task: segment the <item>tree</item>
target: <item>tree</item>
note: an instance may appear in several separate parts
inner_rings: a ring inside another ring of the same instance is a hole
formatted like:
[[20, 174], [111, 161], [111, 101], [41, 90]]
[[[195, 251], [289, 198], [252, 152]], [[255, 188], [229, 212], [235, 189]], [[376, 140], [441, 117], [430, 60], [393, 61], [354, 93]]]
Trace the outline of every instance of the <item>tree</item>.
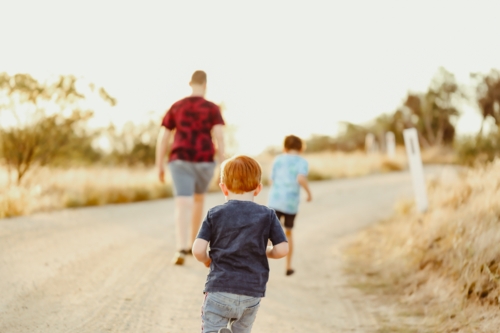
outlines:
[[92, 114], [88, 112], [87, 113], [76, 111], [69, 117], [62, 117], [57, 114], [40, 118], [33, 126], [17, 127], [13, 127], [6, 129], [2, 129], [0, 133], [2, 139], [0, 142], [0, 149], [8, 167], [15, 169], [17, 176], [17, 183], [19, 184], [25, 175], [35, 164], [39, 166], [50, 164], [62, 164], [59, 159], [75, 159], [83, 151], [92, 154], [96, 157], [94, 152], [91, 147], [91, 136], [79, 136], [75, 130], [79, 125], [89, 119]]
[[109, 142], [111, 150], [109, 154], [104, 159], [105, 162], [113, 164], [125, 164], [130, 166], [141, 165], [151, 166], [155, 164], [155, 158], [156, 140], [160, 126], [160, 121], [150, 120], [149, 122], [141, 124], [135, 124], [132, 122], [127, 122], [119, 132], [114, 125], [110, 125], [103, 133]]
[[419, 133], [420, 139], [423, 146], [439, 146], [444, 144], [448, 145], [453, 143], [455, 132], [454, 120], [460, 113], [456, 105], [463, 96], [462, 90], [458, 85], [453, 74], [441, 67], [432, 80], [427, 93], [408, 93], [402, 107], [409, 109], [411, 113], [411, 121]]
[[[308, 153], [333, 150], [335, 149], [335, 139], [329, 136], [325, 135], [313, 135], [308, 139], [306, 141], [306, 150]], [[281, 152], [281, 149], [276, 152]]]
[[[378, 145], [383, 148], [385, 144], [385, 135], [388, 131], [395, 133], [396, 143], [403, 144], [403, 130], [409, 128], [416, 128], [420, 143], [425, 149], [432, 146], [451, 145], [455, 140], [455, 121], [460, 114], [458, 106], [465, 98], [464, 88], [458, 85], [453, 74], [441, 67], [432, 79], [426, 92], [408, 92], [401, 106], [391, 113], [382, 114], [370, 122], [360, 125], [347, 122], [341, 122], [342, 129], [337, 137], [319, 136], [312, 136], [307, 143], [308, 151], [335, 150], [350, 151], [364, 148], [366, 135], [370, 133], [375, 135]], [[498, 117], [500, 121], [500, 102], [492, 108], [499, 111]], [[492, 94], [500, 101], [500, 83], [498, 83], [499, 93]], [[500, 78], [499, 73], [496, 79]], [[484, 104], [490, 105], [490, 102]], [[493, 98], [489, 97], [488, 101]]]
[[470, 75], [479, 81], [476, 88], [476, 100], [483, 118], [477, 138], [480, 140], [483, 131], [484, 123], [488, 118], [492, 118], [497, 126], [497, 129], [500, 128], [500, 71], [493, 69], [487, 75], [475, 73]]
[[[42, 166], [59, 161], [63, 158], [73, 158], [79, 154], [92, 152], [91, 143], [93, 138], [85, 129], [85, 122], [92, 116], [92, 112], [88, 110], [82, 110], [82, 103], [85, 99], [85, 95], [77, 89], [78, 79], [73, 76], [60, 76], [55, 80], [41, 83], [27, 74], [18, 74], [11, 76], [6, 73], [0, 73], [0, 117], [9, 112], [11, 121], [7, 122], [3, 121], [0, 125], [0, 153], [6, 163], [9, 170], [14, 169], [17, 175], [17, 183], [20, 184], [24, 176], [35, 166]], [[99, 96], [107, 103], [113, 105], [117, 102], [102, 88], [99, 91]], [[93, 85], [89, 85], [90, 90], [94, 89]], [[0, 119], [8, 119], [8, 117], [1, 117]]]

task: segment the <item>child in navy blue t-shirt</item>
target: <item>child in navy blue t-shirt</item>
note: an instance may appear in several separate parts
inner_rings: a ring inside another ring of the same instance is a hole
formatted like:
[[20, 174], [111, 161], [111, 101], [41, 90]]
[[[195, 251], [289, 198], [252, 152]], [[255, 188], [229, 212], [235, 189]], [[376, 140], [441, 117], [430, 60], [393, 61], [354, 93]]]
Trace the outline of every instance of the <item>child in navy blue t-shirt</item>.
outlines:
[[[262, 190], [260, 165], [252, 158], [245, 156], [237, 156], [224, 162], [221, 168], [221, 180], [220, 187], [226, 198], [226, 203], [212, 208], [208, 212], [192, 248], [195, 258], [211, 268], [204, 288], [205, 298], [202, 315], [203, 332], [230, 332], [226, 327], [232, 326], [233, 333], [250, 333], [262, 297], [264, 297], [269, 274], [268, 258], [280, 259], [288, 254], [288, 245], [286, 237], [274, 210], [254, 202], [254, 198]], [[272, 242], [273, 246], [268, 246], [268, 239]], [[207, 252], [209, 244], [211, 249]]]

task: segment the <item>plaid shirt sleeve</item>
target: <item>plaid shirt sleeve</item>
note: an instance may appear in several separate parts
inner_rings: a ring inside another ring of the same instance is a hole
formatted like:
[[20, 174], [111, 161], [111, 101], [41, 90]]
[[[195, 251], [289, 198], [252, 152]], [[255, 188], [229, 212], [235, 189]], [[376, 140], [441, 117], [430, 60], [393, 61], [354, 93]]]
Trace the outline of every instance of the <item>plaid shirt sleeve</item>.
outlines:
[[162, 126], [170, 130], [172, 130], [176, 128], [176, 124], [174, 112], [173, 107], [173, 105], [166, 113], [162, 121]]

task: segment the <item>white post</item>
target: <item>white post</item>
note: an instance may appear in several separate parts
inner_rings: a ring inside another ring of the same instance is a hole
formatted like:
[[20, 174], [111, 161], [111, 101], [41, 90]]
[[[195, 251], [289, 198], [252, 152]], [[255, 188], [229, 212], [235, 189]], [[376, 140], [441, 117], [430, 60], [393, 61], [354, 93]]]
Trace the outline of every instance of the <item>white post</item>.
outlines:
[[425, 212], [428, 208], [428, 202], [426, 190], [422, 159], [421, 160], [420, 150], [417, 131], [414, 127], [403, 131], [404, 138], [410, 171], [411, 173], [415, 196], [417, 208], [419, 212]]
[[396, 146], [395, 141], [395, 134], [392, 132], [387, 132], [385, 136], [386, 144], [386, 148], [387, 154], [390, 159], [394, 159], [395, 157]]
[[374, 134], [368, 132], [365, 138], [365, 149], [366, 153], [370, 154], [375, 152], [375, 138]]

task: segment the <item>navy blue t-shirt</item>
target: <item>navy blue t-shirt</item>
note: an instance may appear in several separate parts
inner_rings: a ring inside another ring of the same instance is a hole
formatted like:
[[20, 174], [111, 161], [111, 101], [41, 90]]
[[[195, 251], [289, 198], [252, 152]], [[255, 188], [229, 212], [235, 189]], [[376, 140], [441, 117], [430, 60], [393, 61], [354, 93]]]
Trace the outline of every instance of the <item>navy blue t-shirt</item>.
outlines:
[[210, 250], [209, 254], [212, 261], [206, 283], [204, 292], [225, 292], [256, 297], [264, 297], [269, 274], [269, 266], [266, 251], [268, 239], [275, 245], [287, 241], [286, 237], [274, 210], [251, 201], [228, 200], [225, 204], [213, 207], [208, 212], [198, 234], [197, 238], [204, 239], [210, 243]]

